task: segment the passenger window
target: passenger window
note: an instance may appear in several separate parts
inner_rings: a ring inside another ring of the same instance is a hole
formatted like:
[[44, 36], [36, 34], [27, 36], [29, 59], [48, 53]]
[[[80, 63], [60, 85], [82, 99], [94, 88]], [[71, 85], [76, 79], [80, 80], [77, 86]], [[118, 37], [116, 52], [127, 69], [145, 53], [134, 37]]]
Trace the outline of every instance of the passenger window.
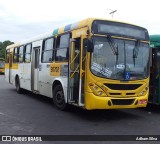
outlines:
[[19, 60], [19, 63], [22, 63], [23, 61], [23, 56], [24, 46], [21, 46], [19, 49], [19, 58], [18, 56]]
[[52, 62], [53, 60], [53, 52], [54, 42], [54, 38], [50, 38], [45, 40], [44, 41], [42, 55], [42, 62], [47, 63], [48, 62]]
[[69, 46], [69, 37], [70, 39], [69, 34], [64, 34], [66, 35], [62, 35], [60, 38], [60, 48], [68, 48]]
[[26, 63], [30, 63], [31, 61], [31, 57], [32, 45], [31, 44], [27, 44], [25, 47], [24, 54], [24, 62]]
[[57, 43], [55, 53], [56, 53], [55, 60], [55, 61], [60, 62], [64, 62], [68, 61], [69, 53], [69, 44], [70, 34], [63, 34], [65, 35], [58, 36], [57, 39]]
[[17, 63], [18, 61], [18, 48], [14, 48], [13, 61], [13, 63]]

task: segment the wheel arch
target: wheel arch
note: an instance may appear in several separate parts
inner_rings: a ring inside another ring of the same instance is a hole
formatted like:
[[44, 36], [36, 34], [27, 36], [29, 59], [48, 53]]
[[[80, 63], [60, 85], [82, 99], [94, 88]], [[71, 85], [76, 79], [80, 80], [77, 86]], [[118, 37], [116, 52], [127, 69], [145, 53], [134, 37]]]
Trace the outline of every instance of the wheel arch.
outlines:
[[64, 82], [60, 79], [55, 79], [52, 84], [52, 99], [53, 97], [53, 93], [54, 89], [57, 85], [61, 85], [63, 89], [65, 100], [67, 103], [67, 87], [65, 83], [66, 82]]

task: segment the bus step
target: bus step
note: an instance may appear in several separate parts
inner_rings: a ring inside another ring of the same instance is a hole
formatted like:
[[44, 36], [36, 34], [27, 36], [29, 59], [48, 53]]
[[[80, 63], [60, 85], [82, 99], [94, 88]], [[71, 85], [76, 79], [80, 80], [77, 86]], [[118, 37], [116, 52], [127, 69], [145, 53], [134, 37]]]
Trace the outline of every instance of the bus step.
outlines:
[[75, 100], [68, 100], [68, 103], [75, 103]]
[[39, 91], [32, 90], [34, 91], [31, 91], [35, 94], [39, 94]]

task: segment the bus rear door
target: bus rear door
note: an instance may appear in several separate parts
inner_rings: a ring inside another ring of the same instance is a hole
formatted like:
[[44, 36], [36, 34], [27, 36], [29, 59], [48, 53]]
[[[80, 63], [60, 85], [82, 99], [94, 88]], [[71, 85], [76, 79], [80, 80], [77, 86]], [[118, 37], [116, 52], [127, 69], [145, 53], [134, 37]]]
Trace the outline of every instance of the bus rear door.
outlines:
[[39, 62], [40, 50], [40, 46], [36, 47], [33, 47], [32, 58], [31, 73], [31, 90], [33, 91], [37, 91], [38, 93], [39, 88], [38, 90], [39, 82]]

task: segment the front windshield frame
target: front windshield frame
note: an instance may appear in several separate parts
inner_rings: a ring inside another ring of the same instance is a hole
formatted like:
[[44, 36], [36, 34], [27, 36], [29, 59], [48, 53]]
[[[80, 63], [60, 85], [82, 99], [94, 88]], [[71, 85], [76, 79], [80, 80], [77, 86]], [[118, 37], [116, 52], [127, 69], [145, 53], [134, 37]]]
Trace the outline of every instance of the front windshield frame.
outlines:
[[[110, 51], [110, 56], [115, 58], [115, 61], [114, 61], [116, 68], [119, 67], [119, 69], [123, 69], [124, 74], [121, 74], [122, 76], [118, 78], [114, 77], [114, 79], [111, 75], [113, 74], [113, 71], [110, 71], [109, 68], [102, 66], [101, 68], [100, 65], [96, 63], [92, 63], [94, 62], [93, 59], [95, 48], [94, 46], [94, 50], [92, 54], [91, 52], [90, 59], [90, 70], [92, 74], [102, 78], [105, 78], [115, 80], [120, 80], [124, 81], [129, 80], [140, 80], [145, 79], [149, 77], [149, 61], [150, 57], [149, 50], [150, 52], [149, 46], [149, 42], [145, 41], [147, 42], [141, 41], [140, 44], [140, 53], [138, 55], [139, 58], [142, 57], [142, 54], [145, 58], [145, 54], [142, 53], [146, 53], [147, 54], [146, 58], [147, 58], [147, 63], [146, 61], [145, 67], [143, 67], [144, 70], [142, 71], [141, 67], [139, 66], [138, 68], [138, 60], [135, 59], [136, 63], [137, 72], [135, 69], [133, 72], [134, 67], [134, 63], [133, 54], [131, 58], [127, 56], [126, 58], [123, 54], [122, 57], [122, 58], [127, 59], [123, 62], [125, 63], [120, 64], [120, 62], [118, 59], [118, 66], [117, 63], [117, 55], [119, 60], [120, 59], [120, 55], [121, 51], [120, 48], [119, 43], [116, 42], [119, 41], [126, 43], [124, 42], [128, 43], [124, 45], [128, 45], [131, 43], [135, 43], [130, 46], [133, 46], [132, 47], [132, 49], [134, 49], [133, 45], [135, 46], [136, 44], [136, 40], [131, 39], [133, 40], [126, 39], [128, 40], [121, 38], [114, 38], [113, 40], [118, 47], [119, 54], [118, 55], [114, 54], [111, 48], [112, 47], [108, 48], [108, 51]], [[104, 74], [99, 75], [94, 72], [93, 73], [93, 68], [96, 68], [103, 69], [104, 73], [102, 72]], [[95, 45], [95, 38], [99, 38], [105, 40], [107, 43], [107, 37], [101, 36], [94, 36], [96, 35], [92, 36], [93, 41], [93, 45]], [[125, 70], [124, 71], [124, 67], [126, 68], [127, 66], [130, 67], [131, 71], [129, 72]], [[126, 60], [127, 62], [129, 60], [133, 62], [130, 65], [129, 63], [125, 64]], [[133, 73], [135, 73], [135, 75], [142, 75], [143, 72], [145, 72], [143, 75], [145, 76], [137, 76], [135, 77]], [[139, 60], [143, 60], [140, 62], [144, 63], [145, 59], [143, 58], [142, 58]], [[145, 49], [148, 48], [146, 52], [143, 51], [143, 49]], [[125, 78], [125, 77], [129, 75], [129, 79]], [[128, 48], [129, 46], [127, 47]], [[131, 54], [131, 51], [130, 52]], [[131, 75], [133, 76], [130, 76]]]
[[[146, 41], [149, 41], [149, 35], [147, 29], [143, 28], [144, 27], [136, 26], [134, 25], [121, 22], [110, 21], [102, 20], [94, 20], [92, 23], [92, 25], [91, 30], [92, 34], [97, 34], [104, 35], [109, 34], [113, 36], [117, 36], [121, 37], [132, 38], [138, 39]], [[100, 28], [101, 26], [100, 25], [104, 26], [105, 27], [109, 27], [107, 28]]]

